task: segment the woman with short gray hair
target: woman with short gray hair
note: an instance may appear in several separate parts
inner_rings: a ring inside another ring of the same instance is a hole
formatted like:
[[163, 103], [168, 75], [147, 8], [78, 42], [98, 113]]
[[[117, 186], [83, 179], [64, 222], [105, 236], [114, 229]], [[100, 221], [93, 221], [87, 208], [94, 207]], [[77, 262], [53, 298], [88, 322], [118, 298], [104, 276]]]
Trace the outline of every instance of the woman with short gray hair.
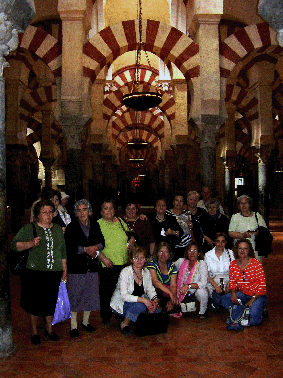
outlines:
[[71, 323], [70, 336], [73, 338], [79, 338], [79, 333], [77, 323], [77, 312], [83, 311], [83, 319], [81, 322], [81, 328], [89, 332], [94, 332], [95, 328], [89, 323], [90, 312], [100, 310], [99, 282], [98, 277], [98, 261], [102, 255], [101, 251], [104, 247], [104, 238], [97, 222], [90, 218], [92, 214], [92, 209], [91, 205], [85, 198], [76, 202], [74, 206], [74, 212], [77, 218], [68, 225], [65, 232], [65, 236], [67, 255], [67, 262], [69, 273], [68, 288], [71, 310]]

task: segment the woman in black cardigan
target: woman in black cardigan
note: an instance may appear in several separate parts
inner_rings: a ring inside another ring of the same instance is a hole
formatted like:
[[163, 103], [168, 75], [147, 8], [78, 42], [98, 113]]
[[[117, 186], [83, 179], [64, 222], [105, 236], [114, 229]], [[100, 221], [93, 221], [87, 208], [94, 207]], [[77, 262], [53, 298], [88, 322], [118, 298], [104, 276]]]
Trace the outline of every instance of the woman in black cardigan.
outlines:
[[83, 311], [83, 319], [80, 326], [88, 332], [94, 332], [95, 328], [89, 323], [90, 312], [99, 310], [100, 306], [98, 271], [98, 259], [103, 259], [103, 255], [101, 251], [104, 247], [104, 238], [97, 222], [89, 217], [92, 215], [92, 209], [90, 204], [87, 200], [83, 199], [76, 202], [74, 206], [74, 211], [76, 215], [77, 219], [71, 222], [67, 227], [65, 232], [65, 236], [67, 255], [68, 277], [68, 291], [71, 309], [71, 323], [70, 336], [74, 338], [79, 337], [79, 332], [77, 326], [77, 312]]

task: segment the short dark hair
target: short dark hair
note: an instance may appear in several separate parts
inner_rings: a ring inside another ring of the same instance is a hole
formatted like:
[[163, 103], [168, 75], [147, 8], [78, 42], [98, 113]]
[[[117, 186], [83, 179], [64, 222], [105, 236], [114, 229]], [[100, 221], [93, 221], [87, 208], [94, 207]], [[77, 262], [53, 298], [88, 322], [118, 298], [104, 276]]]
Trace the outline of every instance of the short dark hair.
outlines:
[[226, 242], [228, 241], [228, 235], [224, 232], [217, 232], [215, 235], [214, 241], [216, 241], [220, 236], [221, 238], [221, 236], [225, 238]]
[[39, 215], [42, 208], [46, 206], [51, 207], [54, 213], [55, 209], [55, 208], [53, 204], [50, 200], [41, 200], [35, 204], [33, 212], [34, 212], [34, 217], [37, 221], [39, 216]]
[[57, 196], [59, 200], [60, 205], [61, 203], [61, 195], [60, 191], [53, 189], [50, 190], [45, 193], [44, 192], [43, 199], [46, 200], [50, 200], [55, 196]]
[[116, 212], [116, 201], [114, 199], [110, 198], [106, 198], [106, 200], [105, 198], [101, 204], [100, 209], [101, 210], [102, 210], [105, 203], [112, 203], [113, 206]]
[[192, 241], [193, 242], [190, 242], [187, 246], [185, 250], [184, 257], [184, 258], [188, 260], [188, 251], [192, 246], [196, 246], [198, 250], [198, 260], [203, 260], [204, 258], [204, 256], [200, 245], [196, 242]]
[[254, 249], [250, 240], [245, 238], [241, 238], [243, 239], [238, 239], [235, 245], [234, 250], [234, 255], [235, 259], [237, 259], [239, 258], [238, 251], [239, 244], [244, 242], [245, 243], [247, 244], [249, 248], [249, 252], [248, 256], [254, 258], [255, 258], [255, 256]]
[[161, 242], [155, 247], [154, 252], [152, 257], [154, 260], [158, 260], [158, 254], [161, 248], [165, 246], [167, 247], [169, 253], [169, 257], [171, 261], [173, 258], [173, 254], [172, 250], [170, 246], [167, 242], [163, 241]]

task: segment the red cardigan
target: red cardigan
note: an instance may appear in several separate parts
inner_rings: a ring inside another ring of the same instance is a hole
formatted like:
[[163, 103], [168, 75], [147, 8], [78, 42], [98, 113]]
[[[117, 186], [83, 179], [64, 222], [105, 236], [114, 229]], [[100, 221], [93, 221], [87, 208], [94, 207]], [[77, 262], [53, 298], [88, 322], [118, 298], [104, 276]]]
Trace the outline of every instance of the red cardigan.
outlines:
[[266, 281], [264, 271], [262, 265], [259, 261], [254, 258], [253, 257], [248, 265], [243, 271], [238, 265], [236, 260], [232, 261], [230, 265], [229, 272], [229, 283], [230, 289], [234, 289], [239, 290], [243, 293], [247, 295], [251, 296], [255, 294], [260, 295], [266, 295]]

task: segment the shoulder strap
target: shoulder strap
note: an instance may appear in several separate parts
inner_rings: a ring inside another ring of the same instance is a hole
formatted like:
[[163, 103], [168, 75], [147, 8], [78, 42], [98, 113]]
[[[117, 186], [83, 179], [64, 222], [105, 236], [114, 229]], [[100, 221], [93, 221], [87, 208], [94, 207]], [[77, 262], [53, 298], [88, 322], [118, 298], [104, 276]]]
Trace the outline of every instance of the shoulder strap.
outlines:
[[33, 234], [34, 238], [37, 237], [37, 233], [36, 228], [34, 222], [31, 223], [33, 230]]
[[259, 225], [257, 216], [257, 212], [255, 212], [255, 218], [258, 226], [259, 228]]
[[122, 228], [125, 233], [126, 233], [126, 231], [124, 227], [120, 217], [118, 217], [118, 219]]

